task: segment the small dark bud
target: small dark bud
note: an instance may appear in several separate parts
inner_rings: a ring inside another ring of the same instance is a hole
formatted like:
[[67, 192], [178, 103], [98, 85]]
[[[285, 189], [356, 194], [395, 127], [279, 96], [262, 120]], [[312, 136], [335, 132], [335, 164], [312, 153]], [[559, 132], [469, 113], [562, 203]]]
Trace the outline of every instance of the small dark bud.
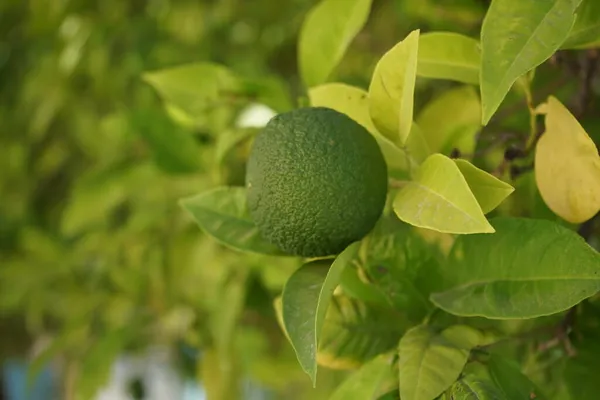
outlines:
[[522, 149], [512, 146], [510, 146], [505, 150], [504, 157], [505, 160], [510, 161], [515, 160], [515, 159], [524, 157], [525, 155], [524, 151]]
[[450, 154], [450, 158], [455, 159], [456, 159], [461, 157], [461, 153], [459, 149], [454, 147]]

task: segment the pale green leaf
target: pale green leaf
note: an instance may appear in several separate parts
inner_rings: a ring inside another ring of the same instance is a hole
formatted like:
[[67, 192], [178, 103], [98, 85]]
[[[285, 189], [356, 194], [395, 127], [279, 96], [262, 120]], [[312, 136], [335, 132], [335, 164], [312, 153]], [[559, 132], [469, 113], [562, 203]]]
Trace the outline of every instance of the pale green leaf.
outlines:
[[462, 325], [454, 325], [438, 333], [426, 326], [420, 325], [408, 331], [401, 339], [399, 345], [399, 369], [400, 395], [403, 400], [433, 400], [451, 386], [458, 378], [466, 363], [471, 349], [479, 344], [481, 337], [481, 333], [470, 327]]
[[78, 234], [87, 229], [96, 229], [106, 226], [111, 214], [119, 205], [124, 203], [130, 195], [139, 190], [143, 190], [154, 174], [154, 168], [147, 162], [146, 164], [129, 165], [114, 167], [106, 171], [82, 177], [72, 188], [62, 215], [61, 230], [65, 235], [73, 235]]
[[413, 181], [409, 183], [398, 192], [393, 204], [396, 215], [405, 222], [418, 227], [432, 229], [440, 232], [461, 234], [485, 232], [490, 233], [495, 231], [485, 217], [476, 199], [459, 169], [452, 159], [440, 154], [434, 154], [425, 161], [416, 173]]
[[[450, 389], [450, 399], [455, 400], [516, 400], [521, 398], [511, 398], [507, 397], [491, 382], [471, 374], [467, 374], [456, 382]], [[529, 397], [522, 398], [525, 400], [529, 399]]]
[[483, 23], [481, 34], [481, 63], [480, 85], [482, 101], [482, 123], [487, 124], [500, 105], [517, 78], [544, 62], [558, 49], [568, 36], [575, 20], [575, 9], [582, 0], [547, 0], [533, 1], [511, 0], [494, 0], [489, 8]]
[[331, 73], [338, 64], [352, 41], [367, 21], [370, 11], [372, 0], [323, 0], [308, 13], [301, 28], [298, 51], [299, 67], [302, 78], [307, 88], [324, 83]]
[[392, 374], [392, 368], [389, 355], [381, 355], [371, 360], [349, 376], [335, 391], [329, 399], [332, 400], [364, 400], [373, 399], [386, 375]]
[[389, 309], [363, 303], [345, 296], [336, 295], [332, 299], [324, 322], [319, 340], [317, 356], [317, 364], [333, 369], [350, 369], [357, 368], [377, 355], [394, 349], [403, 333], [409, 325], [405, 319]]
[[404, 150], [398, 147], [387, 138], [380, 134], [374, 126], [369, 113], [369, 102], [367, 92], [362, 89], [341, 83], [328, 83], [309, 89], [309, 97], [311, 106], [318, 107], [325, 107], [330, 108], [345, 114], [367, 129], [374, 137], [377, 141], [383, 154], [387, 164], [390, 169], [395, 169], [406, 171], [411, 167], [417, 165], [417, 161]]
[[380, 132], [394, 142], [402, 146], [406, 142], [412, 128], [414, 99], [414, 92], [416, 76], [418, 47], [419, 41], [419, 30], [414, 30], [405, 39], [397, 44], [380, 59], [375, 68], [369, 88], [369, 110], [371, 118]]
[[494, 209], [512, 193], [514, 189], [511, 185], [476, 167], [468, 161], [460, 159], [454, 160], [467, 182], [471, 190], [485, 215]]
[[218, 102], [231, 95], [240, 88], [240, 82], [228, 69], [220, 65], [206, 62], [187, 64], [168, 69], [145, 73], [142, 78], [155, 88], [166, 101], [194, 118], [202, 115]]
[[479, 97], [474, 88], [469, 86], [461, 86], [443, 92], [428, 103], [419, 114], [416, 120], [432, 152], [449, 153], [455, 148], [468, 155], [473, 153], [476, 146], [475, 135], [481, 128], [481, 106]]
[[449, 32], [432, 32], [421, 35], [419, 45], [417, 75], [428, 78], [444, 79], [473, 84], [479, 84], [479, 79], [480, 57], [479, 42], [475, 39], [457, 33]]
[[327, 83], [309, 89], [308, 94], [311, 106], [316, 107], [325, 107], [330, 108], [345, 114], [364, 127], [372, 134], [378, 133], [370, 117], [369, 110], [368, 93], [364, 90], [360, 88], [341, 83]]
[[316, 382], [318, 341], [333, 292], [338, 285], [344, 268], [356, 254], [358, 243], [354, 243], [347, 248], [331, 263], [327, 261], [315, 261], [304, 265], [300, 268], [289, 278], [284, 287], [282, 295], [282, 305], [284, 326], [296, 353], [299, 362], [304, 371], [310, 376], [314, 386]]
[[223, 244], [237, 250], [256, 253], [283, 255], [280, 250], [262, 238], [257, 228], [249, 216], [246, 204], [246, 189], [241, 187], [218, 187], [198, 195], [180, 200], [181, 206], [190, 213], [196, 223], [208, 234]]
[[432, 154], [429, 145], [426, 140], [421, 129], [417, 124], [413, 122], [411, 129], [404, 148], [409, 155], [420, 164], [428, 157]]
[[600, 1], [596, 0], [583, 0], [577, 11], [575, 23], [567, 39], [560, 48], [567, 49], [576, 49], [600, 47]]
[[481, 316], [492, 319], [531, 318], [557, 313], [565, 310], [598, 292], [600, 288], [600, 254], [591, 248], [581, 237], [571, 230], [549, 221], [518, 218], [497, 218], [491, 221], [497, 233], [490, 235], [472, 235], [459, 237], [456, 241], [445, 269], [447, 276], [446, 290], [431, 296], [432, 301], [445, 311], [462, 316]]

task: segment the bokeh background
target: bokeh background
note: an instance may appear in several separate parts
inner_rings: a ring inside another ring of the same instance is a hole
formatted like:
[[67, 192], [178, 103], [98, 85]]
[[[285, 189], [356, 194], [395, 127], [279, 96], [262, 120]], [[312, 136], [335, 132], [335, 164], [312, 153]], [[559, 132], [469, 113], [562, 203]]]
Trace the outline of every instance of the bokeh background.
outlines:
[[[250, 134], [273, 114], [301, 104], [305, 93], [298, 77], [296, 41], [303, 18], [316, 0], [1, 0], [0, 5], [0, 346], [1, 382], [4, 399], [104, 399], [324, 399], [347, 373], [323, 367], [314, 390], [277, 324], [272, 303], [299, 260], [237, 254], [204, 235], [177, 203], [179, 199], [215, 186], [243, 184], [243, 170]], [[487, 3], [479, 0], [375, 0], [367, 26], [354, 41], [332, 79], [367, 88], [374, 65], [380, 56], [412, 30], [449, 30], [477, 37]], [[249, 81], [248, 95], [224, 97], [192, 120], [165, 105], [143, 77], [146, 73], [202, 60], [222, 64]], [[417, 81], [417, 108], [452, 83]], [[505, 122], [509, 127], [527, 125], [527, 109], [513, 108]]]

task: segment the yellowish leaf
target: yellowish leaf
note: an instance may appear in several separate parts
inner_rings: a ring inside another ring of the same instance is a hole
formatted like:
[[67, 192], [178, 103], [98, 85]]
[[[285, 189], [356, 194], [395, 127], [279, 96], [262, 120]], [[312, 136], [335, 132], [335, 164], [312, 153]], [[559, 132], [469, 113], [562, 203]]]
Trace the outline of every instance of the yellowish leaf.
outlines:
[[559, 100], [550, 96], [545, 109], [546, 113], [545, 120], [546, 131], [537, 143], [535, 159], [535, 171], [536, 181], [541, 195], [545, 202], [552, 211], [567, 221], [573, 223], [581, 223], [593, 217], [600, 209], [600, 158], [595, 144], [576, 119]]
[[369, 88], [369, 106], [371, 119], [379, 131], [395, 143], [401, 146], [405, 144], [412, 128], [413, 118], [414, 96], [419, 38], [420, 30], [414, 30], [402, 41], [397, 44], [380, 59], [375, 68]]

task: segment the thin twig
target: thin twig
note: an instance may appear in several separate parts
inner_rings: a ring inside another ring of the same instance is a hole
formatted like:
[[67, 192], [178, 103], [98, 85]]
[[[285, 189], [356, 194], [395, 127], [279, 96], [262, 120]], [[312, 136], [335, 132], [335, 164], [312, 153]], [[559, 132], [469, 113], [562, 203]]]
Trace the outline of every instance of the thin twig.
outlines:
[[592, 98], [592, 88], [594, 77], [598, 68], [598, 53], [597, 49], [592, 49], [587, 52], [580, 71], [581, 81], [581, 87], [578, 95], [577, 108], [578, 110], [577, 117], [580, 118], [584, 116], [589, 108]]

